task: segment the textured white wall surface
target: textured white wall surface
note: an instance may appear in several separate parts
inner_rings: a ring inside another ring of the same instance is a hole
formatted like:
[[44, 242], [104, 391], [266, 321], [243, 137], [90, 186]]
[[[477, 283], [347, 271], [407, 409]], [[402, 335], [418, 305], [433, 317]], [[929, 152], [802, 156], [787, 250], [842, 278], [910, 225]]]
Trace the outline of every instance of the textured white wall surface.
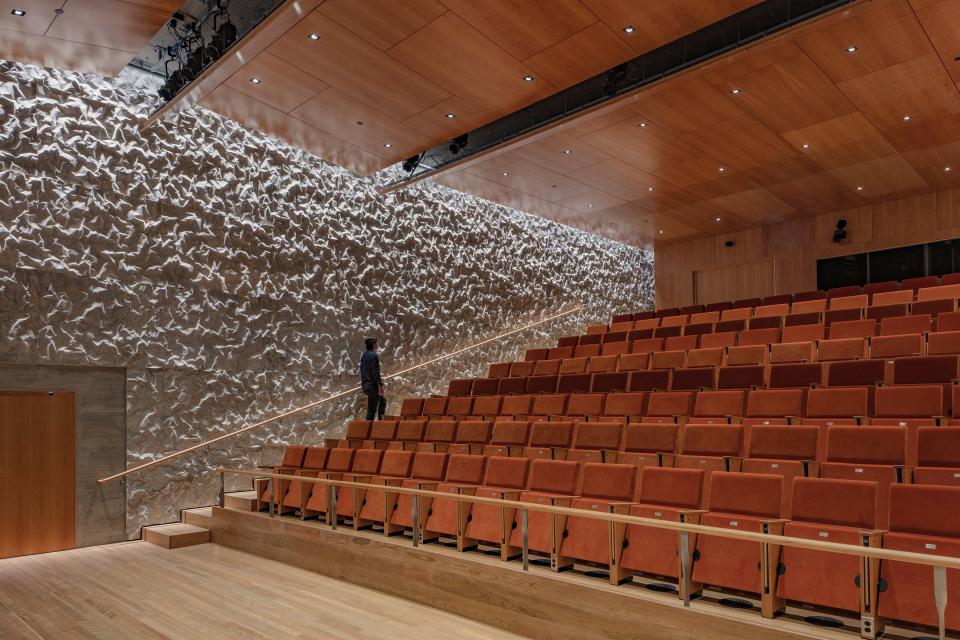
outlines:
[[[373, 183], [202, 109], [185, 111], [141, 134], [138, 129], [150, 111], [152, 98], [131, 84], [0, 61], [0, 362], [20, 364], [122, 366], [127, 370], [127, 466], [135, 465], [356, 384], [356, 367], [365, 334], [381, 337], [385, 373], [415, 364], [580, 303], [590, 309], [421, 370], [387, 386], [392, 409], [406, 396], [443, 392], [450, 378], [484, 375], [488, 362], [517, 359], [527, 347], [543, 346], [613, 312], [653, 306], [653, 253], [428, 184], [380, 197]], [[214, 502], [216, 480], [209, 468], [276, 462], [285, 443], [320, 444], [359, 412], [361, 398], [350, 397], [130, 477], [126, 487], [127, 533], [133, 537], [144, 524], [177, 520], [179, 509]]]

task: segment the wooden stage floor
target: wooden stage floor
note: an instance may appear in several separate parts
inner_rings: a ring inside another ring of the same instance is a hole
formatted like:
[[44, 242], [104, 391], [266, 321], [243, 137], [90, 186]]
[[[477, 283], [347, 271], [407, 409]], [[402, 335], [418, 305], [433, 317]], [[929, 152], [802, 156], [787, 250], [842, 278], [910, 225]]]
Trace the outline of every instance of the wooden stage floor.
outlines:
[[364, 640], [448, 638], [486, 640], [514, 640], [518, 636], [458, 616], [292, 566], [214, 544], [167, 550], [142, 541], [25, 557], [0, 560], [0, 637], [4, 640], [41, 640], [254, 639], [275, 640], [279, 638]]

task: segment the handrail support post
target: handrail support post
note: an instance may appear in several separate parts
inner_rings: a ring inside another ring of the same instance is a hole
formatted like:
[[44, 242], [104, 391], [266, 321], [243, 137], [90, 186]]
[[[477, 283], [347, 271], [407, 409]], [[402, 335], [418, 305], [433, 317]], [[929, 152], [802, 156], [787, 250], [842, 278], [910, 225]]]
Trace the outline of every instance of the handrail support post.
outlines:
[[269, 502], [268, 509], [269, 517], [274, 518], [275, 491], [275, 480], [272, 474], [269, 480]]
[[413, 533], [413, 546], [418, 548], [420, 541], [420, 535], [421, 535], [419, 523], [419, 495], [412, 495], [412, 511]]
[[222, 509], [225, 505], [225, 475], [222, 469], [219, 472], [219, 479], [218, 502], [218, 506]]
[[947, 604], [947, 583], [946, 568], [942, 566], [933, 566], [934, 587], [935, 603], [938, 616], [938, 628], [940, 640], [945, 640], [945, 612]]
[[522, 568], [525, 572], [529, 570], [528, 527], [528, 510], [525, 508], [521, 510], [521, 516], [522, 560]]
[[689, 536], [687, 531], [681, 531], [679, 535], [680, 573], [681, 586], [683, 593], [683, 607], [690, 607], [691, 590], [692, 586], [691, 581], [691, 567], [689, 546]]

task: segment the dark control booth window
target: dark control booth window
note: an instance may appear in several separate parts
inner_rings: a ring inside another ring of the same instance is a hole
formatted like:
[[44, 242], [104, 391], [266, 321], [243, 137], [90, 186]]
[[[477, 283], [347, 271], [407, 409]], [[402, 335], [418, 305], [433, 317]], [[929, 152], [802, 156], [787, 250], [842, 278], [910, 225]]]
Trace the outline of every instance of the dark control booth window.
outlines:
[[940, 276], [947, 273], [960, 272], [960, 239], [942, 241], [824, 259], [817, 261], [818, 289], [825, 289], [895, 280], [896, 281], [928, 275]]

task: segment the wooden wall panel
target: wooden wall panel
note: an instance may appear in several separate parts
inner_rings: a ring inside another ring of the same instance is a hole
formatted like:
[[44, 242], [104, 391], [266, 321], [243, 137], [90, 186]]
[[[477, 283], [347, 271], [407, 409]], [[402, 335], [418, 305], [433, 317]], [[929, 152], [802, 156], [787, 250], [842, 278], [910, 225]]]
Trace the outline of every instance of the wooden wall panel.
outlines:
[[73, 392], [48, 392], [0, 391], [0, 558], [47, 552], [74, 548], [76, 539], [75, 440], [75, 400]]
[[[788, 293], [816, 288], [816, 260], [825, 258], [960, 237], [960, 189], [922, 195], [725, 234], [655, 247], [658, 307], [682, 306], [723, 300]], [[832, 241], [835, 224], [840, 217], [847, 220], [847, 239], [838, 245]], [[724, 245], [729, 239], [735, 243], [731, 248]]]

